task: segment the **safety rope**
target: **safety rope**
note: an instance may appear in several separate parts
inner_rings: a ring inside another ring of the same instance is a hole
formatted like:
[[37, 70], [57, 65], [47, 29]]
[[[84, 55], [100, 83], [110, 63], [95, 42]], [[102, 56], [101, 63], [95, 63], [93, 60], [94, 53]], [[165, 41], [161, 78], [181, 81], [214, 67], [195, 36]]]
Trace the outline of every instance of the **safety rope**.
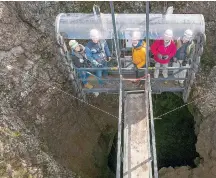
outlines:
[[[200, 98], [194, 100], [188, 103], [176, 108], [161, 115], [156, 117], [157, 118], [161, 118], [161, 117], [173, 112], [177, 110], [190, 104], [194, 102], [207, 96], [211, 94], [214, 94], [212, 93], [209, 94], [204, 96]], [[196, 73], [196, 75], [197, 75], [201, 77], [201, 75], [197, 74], [196, 71], [195, 72], [193, 68], [190, 69]]]
[[[173, 112], [186, 106], [195, 102], [196, 101], [209, 96], [211, 94], [214, 94], [214, 92], [210, 92], [210, 94], [208, 94], [194, 100], [181, 106], [167, 112], [163, 114], [156, 117], [155, 119], [158, 119], [164, 116]], [[197, 74], [197, 72], [193, 70], [195, 69], [191, 68], [190, 70], [194, 71], [196, 74], [197, 75], [201, 77], [201, 75]]]
[[198, 100], [203, 99], [201, 98], [205, 98], [211, 95], [214, 95], [216, 92], [210, 92], [210, 94], [205, 95], [194, 100], [188, 103], [176, 108], [165, 113], [156, 117], [156, 119], [159, 118], [157, 119], [161, 118], [161, 117], [171, 113], [186, 106], [193, 103]]
[[[93, 108], [98, 110], [102, 112], [115, 118], [119, 118], [118, 117], [102, 109], [98, 108], [98, 107], [91, 104], [85, 101], [80, 99], [75, 96], [60, 89], [59, 89], [56, 87], [50, 84], [47, 83], [49, 82], [44, 81], [41, 79], [35, 77], [30, 74], [27, 74], [29, 76], [43, 83], [44, 83], [44, 84], [56, 89], [57, 90], [63, 93], [76, 99], [83, 103], [88, 105], [89, 106], [93, 107]], [[17, 68], [10, 65], [6, 66], [6, 67], [9, 71], [13, 69], [14, 69], [24, 74], [25, 73], [24, 72]], [[17, 137], [20, 136], [19, 132], [13, 132], [15, 133], [11, 133], [11, 134], [13, 137]], [[101, 132], [103, 131], [99, 128]], [[116, 149], [115, 145], [114, 148]], [[111, 157], [113, 158], [112, 154]], [[56, 83], [56, 84], [60, 85], [57, 83]], [[81, 123], [80, 124], [83, 126]], [[26, 72], [25, 74], [26, 76]], [[1, 132], [1, 128], [0, 130]]]
[[9, 65], [7, 66], [6, 66], [8, 70], [12, 70], [13, 69], [17, 70], [22, 73], [31, 77], [45, 84], [46, 85], [47, 85], [54, 88], [59, 91], [76, 99], [83, 103], [87, 104], [87, 105], [92, 107], [93, 108], [98, 110], [104, 113], [113, 117], [118, 118], [118, 117], [104, 110], [99, 108], [99, 107], [93, 105], [83, 100], [82, 100], [75, 96], [62, 90], [58, 88], [53, 86], [53, 85], [50, 84], [49, 85], [47, 81], [43, 81], [43, 80], [33, 76], [31, 74], [25, 73], [21, 70], [13, 66]]
[[121, 80], [127, 81], [131, 81], [137, 83], [135, 82], [140, 82], [141, 80], [146, 78], [148, 75], [149, 74], [145, 75], [142, 77], [134, 79], [128, 79], [124, 78]]
[[[89, 106], [93, 107], [93, 108], [98, 110], [102, 112], [115, 118], [118, 118], [118, 116], [116, 116], [104, 110], [85, 101], [80, 99], [73, 95], [62, 90], [57, 88], [50, 84], [49, 85], [47, 81], [42, 81], [44, 80], [35, 77], [30, 74], [27, 74], [29, 76], [49, 86], [54, 88], [59, 91], [63, 92], [63, 93], [72, 97], [78, 100], [83, 103], [87, 104]], [[212, 92], [209, 94], [205, 95], [190, 102], [174, 109], [167, 112], [163, 114], [156, 117], [155, 116], [155, 120], [156, 118], [160, 118], [177, 110], [186, 106], [195, 102], [196, 101], [206, 97], [210, 95], [210, 94], [214, 94], [216, 93]], [[22, 73], [24, 73], [23, 71], [17, 68], [10, 65], [6, 66], [8, 70], [16, 69], [17, 70]], [[123, 120], [122, 122], [124, 123]], [[26, 75], [26, 73], [24, 74]]]

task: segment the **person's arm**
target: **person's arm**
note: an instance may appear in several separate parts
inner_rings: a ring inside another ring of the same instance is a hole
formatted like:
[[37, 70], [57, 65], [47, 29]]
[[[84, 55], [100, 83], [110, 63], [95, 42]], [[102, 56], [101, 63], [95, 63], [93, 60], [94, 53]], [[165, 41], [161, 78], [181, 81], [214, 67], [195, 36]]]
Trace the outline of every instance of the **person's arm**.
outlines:
[[94, 60], [91, 50], [86, 46], [85, 49], [87, 59], [90, 61]]
[[86, 56], [87, 58], [93, 65], [98, 67], [100, 65], [93, 57], [91, 50], [87, 47], [85, 47]]
[[177, 61], [177, 57], [176, 54], [177, 56], [177, 51], [180, 47], [181, 44], [179, 43], [181, 43], [180, 38], [180, 36], [176, 41], [176, 43], [174, 42], [176, 46], [176, 52], [174, 56], [174, 61]]
[[177, 51], [177, 49], [175, 43], [173, 41], [170, 54], [169, 58], [170, 56], [170, 58], [174, 57]]
[[[140, 51], [139, 59], [138, 60], [139, 64], [137, 65], [141, 64], [140, 65], [144, 64], [142, 63], [146, 63], [146, 48], [141, 48]], [[140, 68], [141, 67], [143, 66], [140, 66]]]
[[189, 55], [187, 56], [189, 60], [190, 58], [192, 61], [192, 59], [195, 53], [195, 44], [193, 44], [195, 43], [191, 44], [191, 48], [189, 52]]
[[150, 52], [145, 48], [141, 49], [143, 50], [143, 57], [144, 65], [146, 65], [146, 52]]
[[107, 42], [105, 40], [104, 45], [104, 50], [106, 54], [107, 57], [111, 57], [111, 55]]
[[75, 67], [79, 68], [83, 66], [82, 65], [80, 62], [78, 57], [73, 54], [73, 53], [72, 51], [71, 56], [72, 60]]
[[153, 55], [157, 55], [158, 51], [157, 50], [159, 44], [159, 40], [156, 40], [156, 42], [155, 40], [151, 46], [151, 48], [150, 48]]

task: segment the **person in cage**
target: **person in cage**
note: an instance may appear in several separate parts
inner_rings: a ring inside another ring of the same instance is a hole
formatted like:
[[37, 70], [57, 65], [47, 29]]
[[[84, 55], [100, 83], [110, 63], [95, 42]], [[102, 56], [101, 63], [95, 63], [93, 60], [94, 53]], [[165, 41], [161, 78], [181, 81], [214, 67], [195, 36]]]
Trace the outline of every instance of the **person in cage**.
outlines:
[[[174, 56], [176, 53], [176, 46], [173, 40], [173, 32], [171, 29], [167, 29], [164, 34], [163, 38], [157, 40], [153, 42], [153, 43], [151, 46], [151, 51], [154, 57], [153, 57], [156, 63], [155, 62], [155, 67], [163, 67], [162, 73], [164, 78], [167, 78], [168, 76], [168, 70], [167, 68], [170, 61]], [[154, 74], [154, 78], [158, 78], [159, 74], [159, 69], [155, 69]]]
[[[89, 65], [89, 64], [86, 57], [85, 51], [85, 47], [77, 42], [76, 40], [70, 40], [69, 43], [69, 45], [71, 49], [72, 59], [74, 64], [77, 68], [81, 68], [88, 67]], [[89, 73], [88, 75], [87, 71], [78, 71], [78, 74], [81, 78], [83, 84], [85, 88], [92, 89], [93, 87], [94, 86], [90, 84], [89, 82], [88, 84], [87, 78], [89, 77]]]
[[[181, 67], [185, 66], [188, 67], [191, 65], [193, 56], [195, 52], [195, 45], [192, 39], [193, 39], [193, 34], [192, 30], [188, 29], [184, 32], [184, 33], [183, 37], [178, 38], [177, 41], [177, 52], [174, 58], [173, 57], [174, 61], [172, 66], [175, 67]], [[175, 78], [185, 78], [187, 73], [187, 70], [181, 70], [183, 71], [178, 70], [174, 70], [173, 73]], [[184, 87], [184, 80], [176, 80], [175, 83], [177, 84], [179, 83], [181, 87]]]
[[[111, 59], [111, 54], [108, 46], [106, 40], [103, 40], [102, 41], [100, 32], [96, 29], [92, 29], [90, 32], [90, 36], [91, 40], [87, 43], [86, 48], [86, 55], [88, 59], [92, 63], [94, 67], [102, 68], [107, 67], [107, 61], [108, 63]], [[96, 72], [96, 76], [100, 79], [99, 80], [99, 84], [103, 84], [103, 82], [104, 81], [100, 80], [102, 77], [102, 73], [105, 79], [108, 75], [108, 71], [106, 70], [97, 70]]]
[[[138, 70], [141, 68], [144, 68], [146, 64], [146, 44], [144, 40], [142, 40], [141, 32], [137, 31], [134, 31], [132, 35], [132, 59], [134, 66], [135, 64], [136, 74], [136, 78], [139, 78], [144, 76], [145, 75], [145, 71], [144, 70], [142, 71]], [[142, 81], [140, 84], [143, 83]]]

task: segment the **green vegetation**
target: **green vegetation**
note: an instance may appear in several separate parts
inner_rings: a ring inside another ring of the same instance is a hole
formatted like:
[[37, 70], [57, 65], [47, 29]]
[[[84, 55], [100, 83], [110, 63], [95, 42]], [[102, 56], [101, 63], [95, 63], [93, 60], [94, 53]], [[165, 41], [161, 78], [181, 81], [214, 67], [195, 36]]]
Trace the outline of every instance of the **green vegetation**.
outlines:
[[[199, 156], [195, 149], [196, 137], [194, 130], [194, 122], [193, 117], [186, 106], [182, 108], [163, 116], [161, 120], [155, 120], [156, 138], [156, 142], [158, 165], [159, 168], [164, 167], [173, 166], [173, 167], [177, 166], [181, 166], [185, 165], [194, 166], [193, 160], [198, 156]], [[170, 93], [166, 93], [159, 95], [154, 95], [153, 97], [154, 117], [157, 117], [171, 110], [184, 104], [181, 98], [174, 94]]]

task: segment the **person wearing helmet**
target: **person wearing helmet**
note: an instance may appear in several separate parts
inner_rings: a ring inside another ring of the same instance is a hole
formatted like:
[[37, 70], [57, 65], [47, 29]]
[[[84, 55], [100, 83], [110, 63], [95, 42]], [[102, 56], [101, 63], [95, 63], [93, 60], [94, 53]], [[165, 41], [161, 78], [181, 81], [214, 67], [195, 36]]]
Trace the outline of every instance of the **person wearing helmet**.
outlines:
[[[111, 59], [111, 54], [106, 41], [101, 39], [101, 35], [99, 31], [96, 29], [92, 29], [90, 32], [90, 36], [91, 40], [87, 43], [86, 48], [86, 55], [89, 61], [91, 61], [94, 67], [98, 67], [100, 68], [107, 67], [107, 61], [108, 63]], [[106, 70], [97, 70], [96, 73], [97, 77], [101, 78], [103, 73], [104, 73], [104, 77], [107, 77], [108, 75], [108, 71]], [[99, 84], [103, 84], [102, 80], [99, 80]]]
[[[74, 64], [77, 68], [81, 68], [86, 67], [87, 63], [85, 52], [85, 47], [77, 42], [76, 40], [70, 40], [69, 43], [69, 45], [71, 49], [72, 59]], [[85, 88], [92, 89], [93, 87], [92, 85], [88, 83], [87, 79], [89, 75], [85, 72], [87, 71], [80, 71], [78, 72], [81, 78], [83, 84]]]
[[[192, 39], [193, 38], [193, 34], [192, 30], [188, 29], [184, 32], [184, 33], [183, 37], [177, 39], [177, 52], [174, 58], [173, 67], [180, 67], [184, 66], [189, 67], [192, 61], [193, 56], [195, 51], [195, 45]], [[173, 77], [178, 78], [185, 78], [186, 76], [187, 70], [183, 70], [179, 72], [179, 70], [174, 70], [173, 73], [177, 73], [173, 75], [175, 76]], [[182, 88], [184, 85], [184, 80], [176, 80], [175, 83], [177, 84], [179, 83]]]
[[[153, 53], [155, 62], [155, 67], [162, 67], [164, 68], [162, 72], [164, 78], [167, 78], [168, 76], [168, 72], [167, 68], [169, 63], [171, 59], [175, 55], [176, 51], [176, 46], [173, 40], [173, 33], [171, 29], [167, 29], [164, 34], [163, 39], [162, 38], [155, 41], [154, 42], [151, 46], [151, 52]], [[159, 69], [155, 69], [154, 74], [154, 78], [158, 78], [159, 74]]]
[[146, 61], [146, 44], [142, 39], [141, 32], [137, 31], [134, 31], [132, 35], [132, 59], [134, 66], [135, 64], [136, 72], [136, 78], [143, 77], [144, 75], [144, 71], [140, 71], [137, 69], [145, 67]]

